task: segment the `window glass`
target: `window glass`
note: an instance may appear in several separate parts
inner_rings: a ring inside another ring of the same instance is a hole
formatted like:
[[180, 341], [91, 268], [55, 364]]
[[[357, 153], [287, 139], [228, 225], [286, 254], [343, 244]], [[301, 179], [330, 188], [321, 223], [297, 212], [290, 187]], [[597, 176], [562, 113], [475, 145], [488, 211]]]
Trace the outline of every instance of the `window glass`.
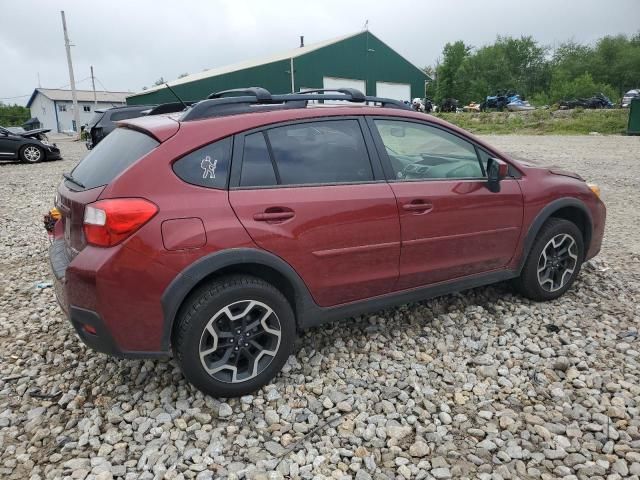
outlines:
[[141, 114], [141, 110], [131, 110], [127, 111], [115, 112], [111, 114], [110, 119], [112, 122], [133, 118], [139, 117], [143, 114]]
[[245, 137], [240, 184], [242, 186], [269, 186], [278, 184], [276, 177], [263, 133], [261, 132], [249, 135]]
[[137, 131], [125, 128], [117, 128], [107, 136], [76, 166], [72, 172], [73, 177], [81, 183], [88, 189], [107, 184], [136, 161], [147, 154], [157, 146], [158, 142], [152, 137]]
[[421, 124], [400, 121], [386, 120], [374, 120], [383, 141], [396, 179], [401, 180], [423, 179], [472, 178], [480, 178], [484, 177], [474, 146], [470, 143], [456, 136], [441, 129]]
[[231, 141], [231, 137], [226, 138], [218, 141], [201, 148], [181, 158], [173, 164], [173, 169], [177, 176], [187, 183], [210, 188], [222, 189], [226, 187], [228, 172], [230, 163]]
[[373, 173], [360, 127], [356, 120], [338, 120], [297, 124], [269, 129], [268, 134], [281, 183], [285, 185], [373, 181]]
[[491, 156], [484, 150], [480, 148], [478, 148], [478, 152], [481, 164], [482, 164], [483, 171], [486, 175], [488, 160]]

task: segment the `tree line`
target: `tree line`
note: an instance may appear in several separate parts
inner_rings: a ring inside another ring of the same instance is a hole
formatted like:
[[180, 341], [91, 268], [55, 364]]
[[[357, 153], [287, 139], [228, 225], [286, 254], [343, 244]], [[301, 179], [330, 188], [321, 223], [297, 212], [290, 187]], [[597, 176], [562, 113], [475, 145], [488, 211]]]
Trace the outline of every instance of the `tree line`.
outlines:
[[453, 43], [447, 43], [443, 49], [442, 58], [435, 67], [428, 67], [424, 70], [435, 77], [426, 92], [438, 103], [447, 98], [454, 98], [465, 104], [472, 101], [481, 102], [488, 96], [500, 91], [514, 90], [536, 105], [552, 104], [564, 99], [587, 98], [601, 91], [616, 103], [628, 89], [640, 88], [640, 32], [633, 36], [620, 35], [602, 37], [593, 44], [581, 44], [570, 40], [554, 48], [540, 44], [530, 36], [515, 37], [499, 36], [493, 44], [475, 48], [460, 40]]
[[29, 109], [23, 106], [15, 105], [7, 105], [0, 102], [0, 126], [20, 126], [30, 118], [30, 113]]

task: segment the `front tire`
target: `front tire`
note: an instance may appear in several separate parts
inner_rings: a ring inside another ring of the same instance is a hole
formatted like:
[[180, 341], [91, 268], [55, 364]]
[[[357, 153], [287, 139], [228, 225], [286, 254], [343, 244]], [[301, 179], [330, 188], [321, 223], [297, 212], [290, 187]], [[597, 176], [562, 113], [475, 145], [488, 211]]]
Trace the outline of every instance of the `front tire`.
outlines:
[[515, 282], [516, 288], [526, 297], [536, 301], [546, 301], [556, 299], [565, 293], [572, 285], [579, 273], [584, 256], [584, 243], [581, 231], [575, 224], [567, 220], [558, 218], [550, 218], [543, 226], [535, 240], [520, 276]]
[[249, 276], [228, 276], [205, 285], [196, 291], [188, 298], [179, 314], [173, 337], [173, 352], [186, 379], [204, 393], [217, 397], [237, 397], [253, 392], [266, 384], [276, 376], [292, 352], [296, 335], [295, 318], [290, 304], [280, 291], [261, 279]]
[[20, 149], [20, 158], [22, 162], [29, 163], [35, 163], [39, 162], [44, 159], [44, 152], [41, 148], [36, 145], [29, 144]]

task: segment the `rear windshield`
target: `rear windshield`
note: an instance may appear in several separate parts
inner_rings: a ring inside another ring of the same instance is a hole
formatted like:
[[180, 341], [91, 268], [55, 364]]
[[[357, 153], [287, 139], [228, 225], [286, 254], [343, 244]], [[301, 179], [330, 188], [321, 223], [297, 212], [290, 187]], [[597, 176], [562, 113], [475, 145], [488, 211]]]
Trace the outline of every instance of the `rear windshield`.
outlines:
[[104, 111], [95, 111], [94, 115], [92, 117], [87, 124], [90, 127], [92, 127], [98, 123], [104, 114]]
[[75, 168], [72, 172], [73, 178], [83, 184], [86, 190], [107, 184], [137, 160], [155, 148], [160, 143], [146, 134], [127, 128], [116, 128], [113, 132], [106, 136]]

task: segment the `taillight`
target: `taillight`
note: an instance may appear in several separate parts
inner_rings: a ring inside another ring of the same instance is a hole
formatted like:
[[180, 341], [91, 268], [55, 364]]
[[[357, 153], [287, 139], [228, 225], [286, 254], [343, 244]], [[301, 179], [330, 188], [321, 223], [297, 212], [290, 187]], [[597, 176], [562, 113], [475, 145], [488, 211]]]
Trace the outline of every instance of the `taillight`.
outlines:
[[115, 199], [100, 200], [85, 207], [83, 227], [86, 240], [88, 244], [100, 247], [108, 247], [113, 246], [123, 241], [150, 220], [158, 211], [157, 206], [148, 200], [137, 198], [121, 198]]

